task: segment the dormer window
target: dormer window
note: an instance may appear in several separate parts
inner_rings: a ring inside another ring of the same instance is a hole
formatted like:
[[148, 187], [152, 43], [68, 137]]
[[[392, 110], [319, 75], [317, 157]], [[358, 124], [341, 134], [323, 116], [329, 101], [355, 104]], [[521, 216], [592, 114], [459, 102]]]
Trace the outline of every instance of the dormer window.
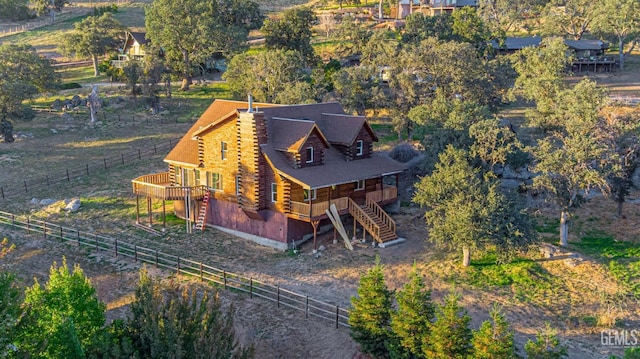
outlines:
[[314, 148], [312, 147], [307, 147], [306, 150], [306, 163], [313, 163], [314, 161]]
[[356, 143], [356, 156], [362, 156], [363, 154], [364, 144], [363, 140], [358, 140]]

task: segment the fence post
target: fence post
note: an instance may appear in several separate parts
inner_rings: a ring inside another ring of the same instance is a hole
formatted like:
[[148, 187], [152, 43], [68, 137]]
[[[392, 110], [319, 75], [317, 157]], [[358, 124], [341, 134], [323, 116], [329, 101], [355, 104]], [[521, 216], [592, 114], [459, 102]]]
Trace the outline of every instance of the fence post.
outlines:
[[279, 309], [280, 305], [280, 291], [279, 284], [277, 284], [277, 306]]
[[226, 291], [227, 287], [227, 280], [226, 271], [223, 271], [223, 278], [224, 288]]
[[155, 143], [153, 147], [154, 149], [154, 154], [157, 154], [157, 148]]
[[115, 257], [119, 256], [118, 255], [118, 241], [116, 237], [115, 242]]
[[253, 281], [251, 276], [250, 279], [250, 298], [253, 298]]
[[69, 182], [70, 180], [69, 171], [67, 167], [66, 171], [67, 181]]
[[15, 215], [13, 214], [11, 215], [12, 221], [12, 226], [15, 227]]
[[134, 259], [136, 263], [138, 261], [137, 254], [137, 245], [134, 245]]
[[200, 262], [199, 267], [200, 280], [203, 281], [203, 266], [202, 262]]
[[47, 229], [47, 223], [45, 220], [43, 223], [43, 235], [44, 239], [46, 239]]
[[121, 162], [123, 166], [125, 162], [124, 161], [124, 156], [125, 155], [121, 154]]
[[23, 181], [24, 185], [25, 193], [28, 193], [28, 190], [26, 180]]
[[64, 239], [63, 234], [63, 229], [61, 225], [59, 227], [60, 233], [60, 237], [61, 243]]
[[339, 307], [340, 306], [336, 305], [336, 328], [339, 328]]
[[79, 230], [76, 230], [77, 238], [76, 236], [77, 240], [77, 246], [80, 247], [80, 235]]
[[107, 169], [107, 162], [106, 158], [103, 158], [104, 166], [105, 169]]
[[86, 174], [89, 175], [89, 166], [90, 165], [86, 164]]
[[98, 238], [97, 232], [96, 234], [94, 234], [95, 243], [96, 251], [100, 252], [99, 251]]
[[305, 313], [305, 318], [307, 318], [308, 320], [309, 304], [309, 297], [307, 294], [306, 298]]
[[158, 266], [158, 250], [155, 250], [155, 265], [157, 269]]
[[140, 161], [141, 157], [141, 150], [142, 149], [138, 148], [138, 158]]
[[178, 255], [177, 260], [177, 274], [181, 273], [180, 272], [180, 258]]
[[27, 233], [30, 234], [30, 217], [27, 217]]

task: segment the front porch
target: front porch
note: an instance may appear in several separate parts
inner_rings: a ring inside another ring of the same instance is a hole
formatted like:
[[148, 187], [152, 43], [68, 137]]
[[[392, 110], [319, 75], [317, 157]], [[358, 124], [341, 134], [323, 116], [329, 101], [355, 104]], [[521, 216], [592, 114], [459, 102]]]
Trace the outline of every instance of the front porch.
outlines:
[[[288, 216], [295, 219], [307, 221], [316, 220], [320, 220], [328, 218], [325, 211], [333, 204], [341, 215], [348, 213], [349, 203], [349, 197], [341, 197], [324, 201], [319, 201], [299, 202], [291, 200], [289, 206]], [[397, 187], [388, 185], [385, 185], [382, 189], [373, 191], [366, 193], [366, 198], [381, 206], [394, 202], [397, 198]], [[364, 204], [364, 200], [355, 198], [355, 202], [359, 204]]]

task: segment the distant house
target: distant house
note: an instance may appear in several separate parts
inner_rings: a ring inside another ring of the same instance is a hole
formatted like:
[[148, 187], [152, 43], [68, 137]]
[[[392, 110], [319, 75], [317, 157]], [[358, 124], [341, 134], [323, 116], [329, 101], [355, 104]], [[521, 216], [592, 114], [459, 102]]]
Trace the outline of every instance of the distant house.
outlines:
[[330, 225], [326, 211], [334, 204], [340, 216], [354, 217], [354, 230], [357, 223], [376, 241], [381, 243], [397, 238], [395, 223], [380, 206], [397, 201], [398, 177], [405, 167], [386, 156], [373, 151], [373, 143], [378, 139], [365, 117], [348, 115], [338, 103], [298, 105], [254, 104], [246, 102], [215, 100], [165, 158], [169, 172], [141, 176], [133, 181], [133, 190], [137, 197], [144, 196], [148, 199], [173, 200], [176, 215], [195, 222], [198, 227], [210, 226], [275, 248], [286, 249], [310, 238], [316, 239], [317, 231]]
[[121, 50], [117, 60], [112, 60], [112, 66], [120, 68], [123, 68], [127, 61], [134, 60], [140, 60], [144, 59], [145, 53], [145, 47], [148, 43], [145, 32], [134, 32], [126, 31], [125, 42]]
[[[616, 59], [614, 55], [605, 56], [605, 51], [609, 48], [609, 44], [600, 40], [593, 40], [587, 39], [575, 40], [565, 39], [564, 42], [575, 57], [572, 66], [572, 70], [577, 72], [586, 71], [610, 71], [616, 66]], [[498, 53], [509, 54], [530, 46], [541, 46], [542, 38], [534, 35], [529, 37], [506, 37], [500, 44], [495, 40], [488, 42]]]

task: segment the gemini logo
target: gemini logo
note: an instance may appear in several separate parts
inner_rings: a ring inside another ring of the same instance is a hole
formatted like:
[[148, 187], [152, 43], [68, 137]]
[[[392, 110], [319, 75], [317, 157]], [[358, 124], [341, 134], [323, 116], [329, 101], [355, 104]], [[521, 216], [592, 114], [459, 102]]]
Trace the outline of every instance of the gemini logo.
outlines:
[[638, 345], [640, 336], [640, 330], [627, 330], [607, 329], [602, 331], [601, 332], [601, 345], [606, 346], [631, 347]]

